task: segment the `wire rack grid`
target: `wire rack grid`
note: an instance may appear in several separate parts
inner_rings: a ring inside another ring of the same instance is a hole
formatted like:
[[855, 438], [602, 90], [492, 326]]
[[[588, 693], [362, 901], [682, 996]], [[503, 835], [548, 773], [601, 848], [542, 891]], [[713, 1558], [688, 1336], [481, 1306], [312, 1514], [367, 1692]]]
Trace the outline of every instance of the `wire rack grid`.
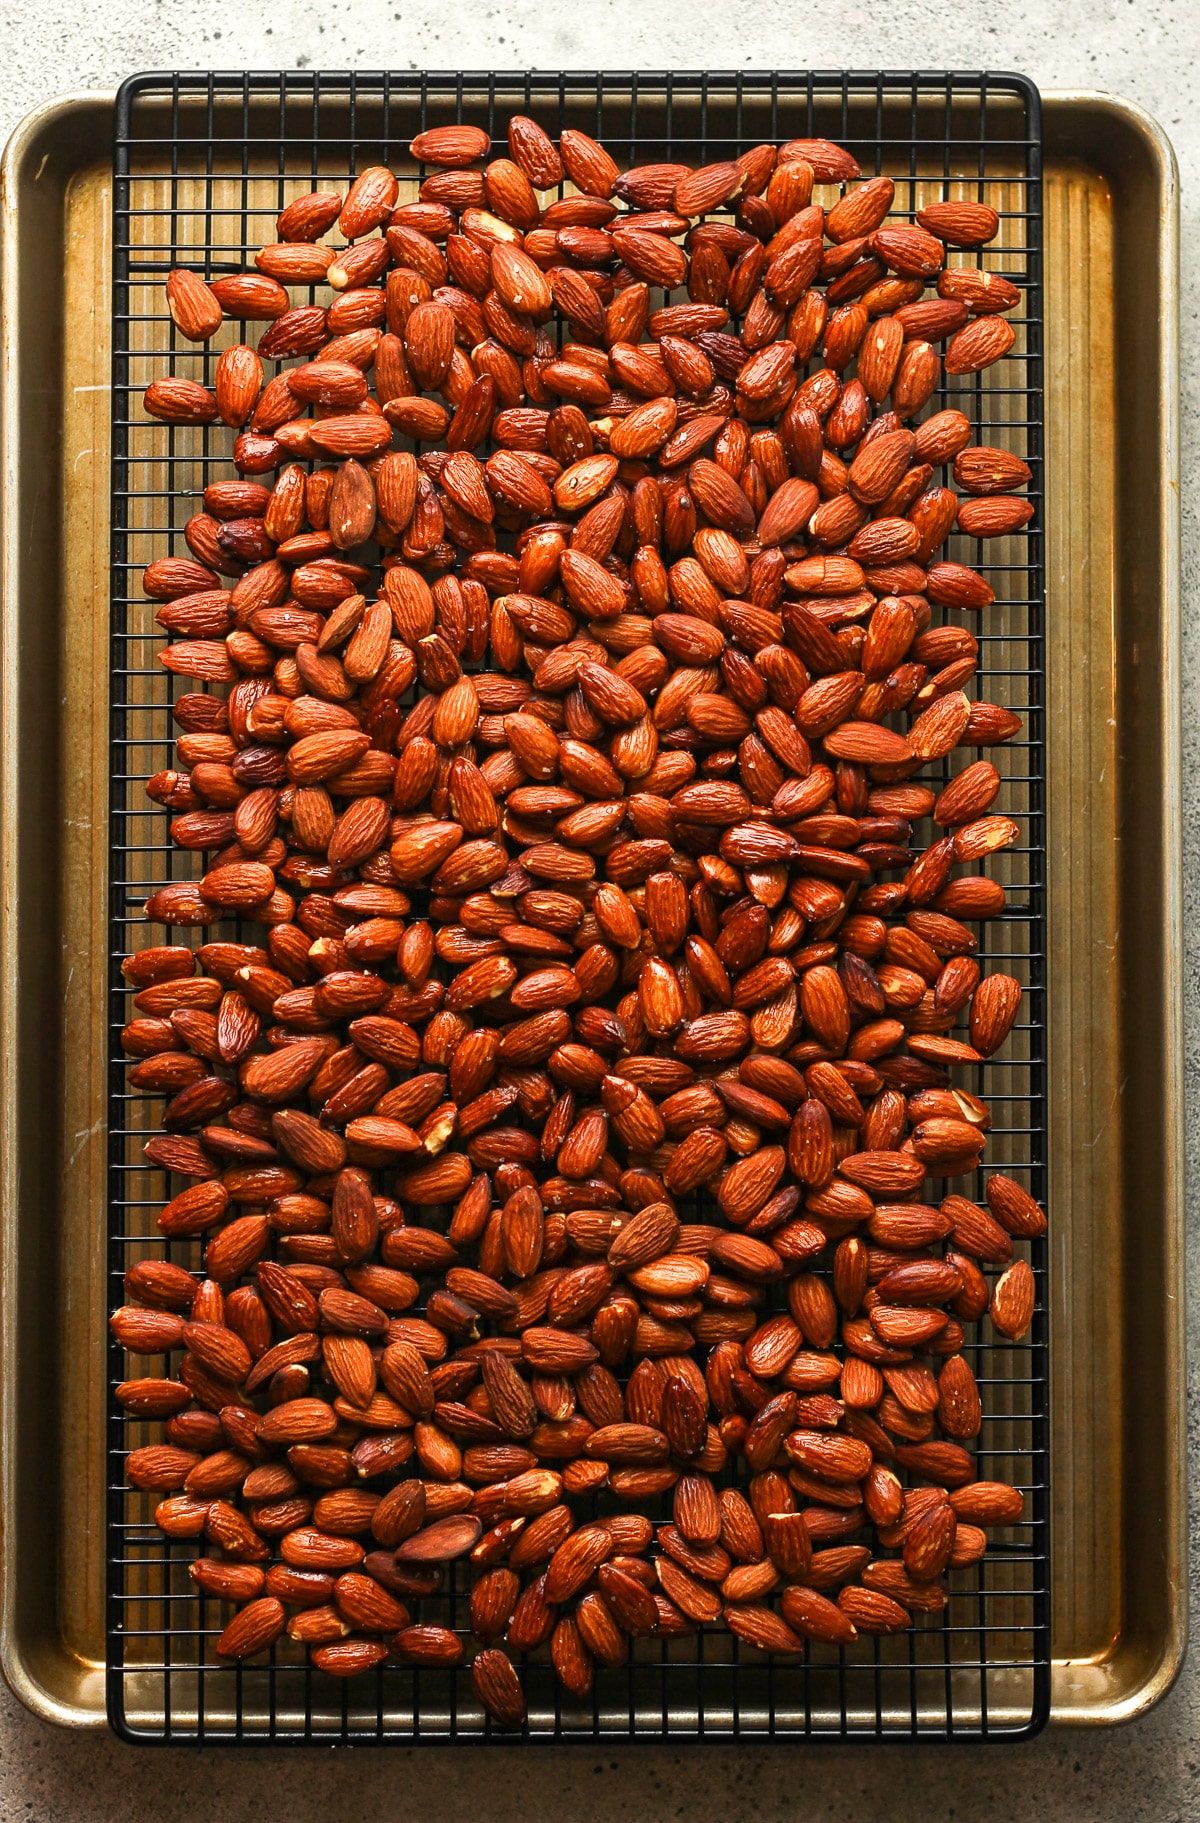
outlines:
[[[219, 351], [247, 330], [232, 323], [203, 348], [179, 341], [164, 305], [163, 279], [178, 264], [215, 276], [248, 268], [283, 205], [315, 185], [341, 186], [367, 164], [386, 160], [400, 176], [403, 201], [421, 180], [407, 143], [424, 126], [471, 120], [502, 140], [511, 113], [533, 113], [552, 133], [573, 125], [597, 135], [622, 162], [730, 157], [760, 141], [822, 135], [849, 146], [867, 173], [896, 179], [895, 217], [945, 197], [982, 198], [1001, 211], [1001, 232], [984, 259], [1021, 287], [1012, 355], [982, 375], [943, 380], [928, 410], [952, 404], [970, 415], [976, 441], [1002, 443], [1030, 463], [1035, 516], [1024, 532], [986, 544], [956, 536], [947, 551], [985, 572], [998, 597], [979, 625], [978, 694], [1024, 713], [1022, 736], [991, 752], [1005, 779], [996, 807], [1019, 821], [1022, 840], [992, 867], [1009, 892], [1005, 915], [982, 929], [980, 960], [1016, 973], [1025, 987], [1022, 1018], [999, 1061], [968, 1074], [994, 1110], [987, 1163], [1012, 1171], [1044, 1203], [1046, 1174], [1041, 167], [1039, 95], [1024, 77], [964, 72], [368, 74], [295, 72], [138, 75], [119, 91], [115, 133], [112, 440], [109, 1257], [112, 1305], [133, 1260], [164, 1253], [195, 1269], [199, 1244], [162, 1241], [153, 1218], [173, 1186], [141, 1156], [162, 1104], [128, 1089], [117, 1036], [129, 1012], [120, 959], [163, 934], [143, 918], [146, 897], [167, 880], [193, 877], [198, 859], [171, 847], [166, 815], [144, 797], [146, 778], [171, 763], [173, 683], [154, 660], [161, 638], [138, 580], [150, 559], [185, 552], [182, 531], [208, 481], [232, 475], [226, 431], [156, 424], [139, 407], [144, 385], [167, 370], [209, 382]], [[600, 1672], [588, 1703], [564, 1700], [547, 1664], [524, 1667], [529, 1718], [519, 1740], [1022, 1739], [1041, 1728], [1050, 1707], [1046, 1243], [1027, 1246], [1039, 1289], [1033, 1329], [1021, 1344], [1004, 1344], [985, 1323], [969, 1327], [965, 1351], [979, 1379], [985, 1411], [978, 1470], [1024, 1487], [1025, 1519], [996, 1536], [982, 1564], [954, 1577], [949, 1605], [907, 1633], [838, 1650], [811, 1645], [798, 1661], [768, 1660], [724, 1633], [638, 1644], [621, 1670]], [[212, 1649], [228, 1610], [197, 1594], [186, 1573], [192, 1549], [166, 1541], [153, 1525], [153, 1498], [126, 1487], [124, 1457], [153, 1433], [109, 1402], [107, 1683], [110, 1722], [125, 1738], [145, 1742], [487, 1741], [497, 1739], [461, 1674], [389, 1666], [347, 1685], [319, 1675], [285, 1639], [263, 1667], [220, 1664]], [[464, 1587], [454, 1576], [420, 1617], [466, 1628]], [[127, 1372], [115, 1342], [108, 1357], [114, 1386]], [[955, 1185], [979, 1196], [983, 1180]]]

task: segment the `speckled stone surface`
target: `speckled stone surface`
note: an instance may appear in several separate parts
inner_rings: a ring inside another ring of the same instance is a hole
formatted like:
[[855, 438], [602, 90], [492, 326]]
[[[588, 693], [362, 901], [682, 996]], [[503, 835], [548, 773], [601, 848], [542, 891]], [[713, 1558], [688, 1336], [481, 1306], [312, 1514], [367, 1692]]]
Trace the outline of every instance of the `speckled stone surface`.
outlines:
[[[1185, 881], [1189, 1170], [1196, 1181], [1200, 859], [1194, 779], [1200, 752], [1200, 629], [1189, 611], [1200, 567], [1200, 237], [1200, 0], [977, 0], [953, 7], [933, 0], [766, 0], [729, 6], [710, 0], [575, 0], [540, 8], [531, 0], [272, 0], [264, 7], [164, 0], [115, 0], [82, 10], [75, 0], [25, 0], [0, 12], [0, 139], [37, 103], [68, 90], [112, 88], [136, 68], [478, 68], [986, 67], [1024, 70], [1042, 86], [1104, 89], [1134, 98], [1155, 115], [1173, 139], [1181, 168], [1183, 205], [1182, 287]], [[477, 1752], [333, 1750], [286, 1754], [131, 1750], [102, 1735], [70, 1735], [31, 1718], [0, 1683], [0, 1817], [7, 1823], [267, 1823], [434, 1817], [438, 1823], [535, 1823], [574, 1812], [600, 1823], [657, 1823], [661, 1819], [918, 1823], [1025, 1819], [1170, 1823], [1200, 1817], [1200, 1651], [1170, 1695], [1146, 1719], [1115, 1731], [1050, 1731], [1028, 1746], [983, 1749], [647, 1749]], [[1193, 1382], [1189, 1431], [1193, 1468], [1200, 1462]], [[1193, 1249], [1187, 1293], [1194, 1314], [1200, 1253]]]

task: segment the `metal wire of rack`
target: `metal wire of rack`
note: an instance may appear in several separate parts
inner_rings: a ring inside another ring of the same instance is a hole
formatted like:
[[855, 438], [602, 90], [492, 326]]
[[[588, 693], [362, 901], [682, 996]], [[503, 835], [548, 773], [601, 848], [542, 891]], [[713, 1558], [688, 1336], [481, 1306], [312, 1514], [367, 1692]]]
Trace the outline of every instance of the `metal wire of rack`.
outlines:
[[[986, 199], [1001, 212], [1002, 229], [985, 260], [1021, 287], [1014, 352], [993, 371], [940, 384], [929, 410], [952, 404], [969, 414], [978, 441], [1001, 441], [1030, 464], [1035, 515], [1024, 532], [985, 545], [956, 536], [948, 551], [985, 572], [998, 597], [979, 627], [978, 694], [1024, 713], [1023, 736], [991, 752], [1005, 779], [997, 807], [1020, 822], [1023, 839], [991, 868], [1008, 888], [1008, 910], [984, 929], [979, 956], [1020, 976], [1025, 1009], [1001, 1060], [971, 1073], [994, 1111], [987, 1163], [1012, 1171], [1044, 1204], [1046, 1188], [1044, 609], [1040, 98], [1025, 77], [977, 73], [152, 73], [131, 78], [118, 93], [115, 131], [112, 454], [109, 1183], [108, 1263], [113, 1304], [132, 1261], [164, 1254], [194, 1269], [197, 1242], [163, 1242], [153, 1221], [168, 1181], [141, 1158], [160, 1104], [127, 1088], [117, 1037], [128, 1012], [121, 957], [159, 936], [142, 911], [156, 885], [193, 875], [193, 859], [170, 846], [166, 815], [144, 797], [146, 778], [171, 763], [173, 682], [154, 662], [161, 639], [137, 578], [148, 560], [183, 550], [182, 529], [208, 481], [231, 474], [225, 430], [162, 426], [140, 414], [142, 388], [167, 369], [209, 382], [218, 353], [244, 326], [229, 325], [204, 348], [179, 342], [166, 310], [162, 280], [179, 263], [213, 276], [249, 267], [282, 205], [314, 184], [344, 185], [358, 168], [383, 159], [402, 176], [402, 201], [420, 182], [407, 143], [424, 126], [467, 119], [501, 138], [510, 113], [531, 112], [552, 131], [582, 126], [628, 161], [730, 157], [760, 141], [824, 135], [850, 147], [864, 168], [896, 179], [895, 216], [948, 196]], [[527, 1741], [1026, 1739], [1046, 1722], [1050, 1694], [1046, 1243], [1027, 1247], [1039, 1291], [1031, 1335], [1012, 1345], [971, 1324], [964, 1351], [978, 1375], [984, 1406], [979, 1473], [1017, 1482], [1026, 1491], [1026, 1518], [996, 1538], [982, 1563], [953, 1577], [949, 1604], [905, 1633], [838, 1649], [809, 1645], [799, 1660], [768, 1660], [724, 1633], [636, 1645], [625, 1668], [599, 1672], [594, 1696], [582, 1705], [564, 1699], [547, 1664], [526, 1666]], [[139, 1743], [498, 1741], [462, 1675], [388, 1665], [348, 1686], [313, 1671], [285, 1638], [262, 1668], [215, 1661], [219, 1603], [197, 1595], [186, 1573], [192, 1549], [165, 1540], [153, 1524], [153, 1498], [125, 1486], [124, 1456], [153, 1433], [109, 1401], [107, 1683], [110, 1724]], [[445, 1592], [421, 1605], [421, 1617], [462, 1627], [466, 1596], [453, 1575]], [[110, 1343], [110, 1381], [124, 1378], [122, 1350]]]

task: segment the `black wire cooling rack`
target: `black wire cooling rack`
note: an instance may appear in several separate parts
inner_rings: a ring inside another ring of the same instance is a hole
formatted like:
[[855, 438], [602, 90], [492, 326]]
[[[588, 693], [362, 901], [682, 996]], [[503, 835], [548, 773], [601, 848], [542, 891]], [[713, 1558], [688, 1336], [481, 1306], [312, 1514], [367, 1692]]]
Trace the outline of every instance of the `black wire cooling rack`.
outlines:
[[[153, 1220], [170, 1187], [141, 1157], [162, 1105], [128, 1090], [116, 1036], [127, 1015], [121, 956], [164, 936], [143, 917], [146, 896], [165, 880], [191, 877], [194, 859], [170, 846], [165, 815], [143, 795], [146, 778], [172, 762], [171, 681], [154, 659], [161, 639], [138, 579], [150, 559], [184, 551], [182, 529], [208, 480], [231, 475], [227, 433], [152, 423], [139, 406], [145, 384], [167, 370], [208, 381], [220, 349], [245, 331], [232, 323], [202, 349], [178, 340], [165, 307], [163, 279], [178, 264], [215, 276], [249, 267], [282, 205], [313, 186], [344, 186], [355, 170], [383, 159], [418, 183], [407, 142], [425, 125], [475, 121], [501, 140], [512, 112], [534, 113], [552, 133], [572, 124], [594, 133], [624, 161], [729, 157], [760, 141], [823, 135], [850, 146], [865, 171], [895, 178], [897, 215], [944, 196], [984, 197], [1002, 212], [1002, 232], [984, 259], [1022, 288], [1013, 354], [983, 375], [944, 382], [928, 410], [951, 404], [969, 413], [978, 441], [1003, 443], [1030, 462], [1035, 516], [1024, 533], [984, 545], [956, 537], [948, 552], [985, 571], [998, 597], [981, 622], [978, 694], [1024, 712], [1023, 738], [989, 751], [1006, 776], [998, 806], [1021, 823], [1022, 841], [991, 868], [1008, 887], [1008, 912], [985, 928], [983, 955], [1025, 982], [1024, 1017], [998, 1061], [974, 1073], [994, 1112], [988, 1164], [1012, 1171], [1044, 1202], [1046, 1183], [1043, 659], [1041, 150], [1039, 94], [1023, 77], [982, 73], [290, 74], [146, 74], [127, 81], [116, 100], [114, 209], [112, 547], [110, 1204], [108, 1262], [113, 1305], [131, 1262], [165, 1253], [194, 1269], [198, 1242], [163, 1243]], [[919, 1618], [912, 1632], [773, 1662], [721, 1632], [635, 1646], [624, 1669], [598, 1672], [594, 1696], [581, 1706], [564, 1699], [547, 1664], [526, 1667], [527, 1741], [1023, 1738], [1041, 1728], [1049, 1709], [1048, 1458], [1045, 1241], [1030, 1250], [1040, 1295], [1032, 1331], [1021, 1345], [1002, 1344], [985, 1325], [969, 1327], [966, 1345], [985, 1403], [978, 1472], [1022, 1485], [1026, 1518], [995, 1538], [983, 1563], [955, 1576], [945, 1612]], [[387, 1667], [347, 1684], [313, 1672], [285, 1638], [262, 1669], [215, 1662], [221, 1605], [197, 1596], [186, 1572], [193, 1549], [166, 1541], [153, 1525], [153, 1497], [126, 1488], [124, 1457], [153, 1433], [109, 1402], [107, 1678], [109, 1721], [125, 1738], [148, 1742], [482, 1741], [495, 1738], [463, 1674]], [[420, 1617], [464, 1626], [466, 1597], [454, 1579]], [[112, 1384], [125, 1377], [123, 1354], [110, 1345]]]

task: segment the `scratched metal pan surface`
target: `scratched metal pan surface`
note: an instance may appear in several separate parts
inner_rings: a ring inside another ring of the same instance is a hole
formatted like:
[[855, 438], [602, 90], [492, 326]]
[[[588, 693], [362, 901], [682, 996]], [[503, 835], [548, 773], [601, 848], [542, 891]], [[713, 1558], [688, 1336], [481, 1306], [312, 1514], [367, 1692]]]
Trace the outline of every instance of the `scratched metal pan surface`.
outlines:
[[[1186, 1500], [1183, 1437], [1176, 175], [1169, 145], [1151, 120], [1125, 102], [1086, 93], [1044, 97], [1052, 1720], [1106, 1724], [1139, 1713], [1171, 1686], [1186, 1640]], [[3, 548], [0, 556], [0, 1656], [9, 1683], [35, 1713], [72, 1727], [105, 1724], [109, 412], [113, 97], [81, 94], [47, 105], [21, 124], [1, 168]], [[131, 1717], [151, 1728], [159, 1700], [152, 1675], [131, 1698]]]

